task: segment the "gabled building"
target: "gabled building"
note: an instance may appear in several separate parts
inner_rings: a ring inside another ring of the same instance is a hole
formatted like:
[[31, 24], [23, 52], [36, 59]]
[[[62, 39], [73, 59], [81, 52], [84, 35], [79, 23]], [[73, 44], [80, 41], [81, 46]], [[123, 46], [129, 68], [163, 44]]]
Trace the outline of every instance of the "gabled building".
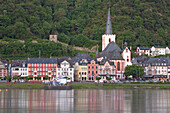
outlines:
[[[168, 63], [170, 59], [169, 58], [169, 57], [152, 58], [148, 58], [145, 56], [141, 57], [134, 58], [133, 60], [133, 64], [136, 63], [137, 65], [141, 65], [144, 69], [144, 77], [147, 78], [169, 78], [170, 76], [169, 77], [168, 66], [169, 64]], [[135, 61], [134, 59], [135, 59], [136, 59]], [[137, 61], [137, 64], [136, 62]]]
[[137, 47], [136, 50], [136, 54], [140, 56], [142, 55], [146, 55], [150, 56], [150, 48], [146, 47]]
[[57, 58], [58, 65], [57, 68], [57, 78], [62, 78], [67, 77], [67, 79], [71, 79], [69, 80], [74, 81], [74, 68], [70, 58], [68, 57], [59, 57], [61, 58]]
[[93, 60], [92, 59], [87, 53], [79, 53], [74, 57], [73, 57], [71, 61], [73, 64], [75, 69], [74, 72], [74, 80], [77, 81], [87, 81], [88, 79], [88, 69], [87, 65], [89, 60]]
[[170, 54], [170, 47], [166, 47], [165, 49], [165, 53], [168, 54]]
[[28, 58], [28, 66], [27, 64], [28, 68], [28, 76], [32, 76], [33, 78], [38, 76], [42, 78], [40, 79], [43, 80], [43, 77], [48, 76], [50, 80], [51, 79], [55, 77], [56, 77], [57, 69], [57, 59], [55, 58]]
[[151, 56], [164, 55], [166, 54], [165, 49], [164, 47], [158, 46], [153, 46], [152, 48], [151, 46], [150, 53]]
[[99, 74], [99, 65], [96, 59], [91, 59], [93, 60], [89, 60], [87, 66], [88, 68], [87, 69], [88, 75], [87, 79], [89, 80], [87, 81], [91, 81], [95, 80], [96, 76], [100, 75]]
[[21, 75], [21, 77], [22, 77], [28, 76], [27, 64], [27, 60], [12, 60], [11, 67], [11, 74], [12, 76], [17, 75]]
[[114, 62], [111, 62], [107, 59], [102, 59], [101, 63], [100, 61], [99, 64], [99, 75], [103, 81], [108, 79], [105, 78], [110, 77], [114, 80], [117, 78], [120, 78], [119, 74], [118, 77], [115, 72], [116, 72], [115, 69], [115, 67]]
[[0, 77], [2, 77], [2, 78], [8, 75], [8, 61], [6, 60], [1, 60], [0, 58]]

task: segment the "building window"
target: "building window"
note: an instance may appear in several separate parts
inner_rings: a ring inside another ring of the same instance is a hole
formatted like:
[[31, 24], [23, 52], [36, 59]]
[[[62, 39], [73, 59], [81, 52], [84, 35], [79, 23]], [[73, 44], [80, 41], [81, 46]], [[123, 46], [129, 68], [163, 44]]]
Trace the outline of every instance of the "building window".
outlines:
[[96, 74], [98, 74], [98, 71], [96, 71]]
[[92, 66], [92, 69], [94, 69], [94, 66]]
[[88, 68], [90, 69], [90, 65]]
[[92, 75], [94, 75], [94, 71], [92, 71]]
[[127, 62], [129, 62], [129, 56], [127, 56]]
[[98, 69], [97, 65], [96, 68], [97, 69]]
[[72, 71], [72, 69], [69, 70]]
[[111, 38], [109, 38], [109, 44], [111, 42]]
[[120, 71], [120, 62], [118, 62], [117, 65], [117, 70]]

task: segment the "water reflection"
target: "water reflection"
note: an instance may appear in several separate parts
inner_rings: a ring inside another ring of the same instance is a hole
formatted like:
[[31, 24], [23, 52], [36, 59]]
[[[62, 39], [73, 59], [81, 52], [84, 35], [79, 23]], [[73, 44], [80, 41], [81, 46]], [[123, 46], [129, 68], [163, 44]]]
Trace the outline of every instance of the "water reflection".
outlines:
[[0, 113], [55, 113], [61, 113], [61, 112], [65, 113], [69, 112], [84, 113], [170, 113], [170, 91], [168, 90], [163, 90], [133, 89], [135, 90], [130, 89], [126, 90], [127, 89], [107, 90], [89, 90], [91, 89], [86, 90], [82, 89], [84, 90], [60, 90], [62, 91], [52, 90], [48, 91], [44, 90], [11, 90], [5, 91], [7, 90], [1, 90], [0, 93]]

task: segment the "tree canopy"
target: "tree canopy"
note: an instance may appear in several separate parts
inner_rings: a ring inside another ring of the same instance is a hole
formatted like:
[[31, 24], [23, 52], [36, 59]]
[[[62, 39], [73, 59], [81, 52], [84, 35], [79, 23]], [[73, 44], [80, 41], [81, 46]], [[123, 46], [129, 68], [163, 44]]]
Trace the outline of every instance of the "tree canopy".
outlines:
[[[20, 39], [24, 40], [31, 39], [48, 39], [49, 35], [53, 33], [53, 32], [57, 32], [58, 36], [58, 40], [67, 43], [71, 45], [90, 47], [94, 45], [99, 44], [99, 48], [101, 52], [101, 37], [104, 33], [106, 24], [107, 17], [107, 13], [109, 6], [111, 9], [111, 18], [113, 29], [113, 31], [117, 36], [116, 40], [121, 48], [122, 43], [126, 41], [134, 50], [138, 46], [146, 46], [150, 47], [154, 45], [155, 46], [169, 46], [170, 42], [169, 13], [170, 9], [168, 6], [169, 0], [127, 0], [88, 0], [7, 0], [5, 1], [0, 1], [1, 6], [0, 9], [0, 39], [8, 38], [11, 39]], [[15, 51], [14, 48], [10, 51]], [[44, 44], [38, 46], [42, 47]], [[10, 42], [13, 40], [9, 40]], [[27, 47], [27, 45], [24, 46]]]
[[140, 77], [142, 77], [144, 74], [144, 70], [142, 66], [137, 65], [133, 64], [133, 65], [126, 66], [125, 69], [124, 75], [127, 76]]

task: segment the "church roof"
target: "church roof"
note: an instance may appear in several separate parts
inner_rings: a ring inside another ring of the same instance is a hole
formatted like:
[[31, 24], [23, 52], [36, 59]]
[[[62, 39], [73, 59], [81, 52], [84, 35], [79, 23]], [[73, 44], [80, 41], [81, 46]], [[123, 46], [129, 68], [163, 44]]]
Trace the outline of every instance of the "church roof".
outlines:
[[109, 7], [107, 20], [106, 27], [105, 35], [106, 34], [112, 34], [112, 27], [110, 13], [110, 9]]
[[116, 43], [112, 41], [113, 42], [110, 42], [104, 50], [100, 53], [99, 57], [104, 57], [110, 60], [123, 60], [122, 53], [121, 55], [122, 51]]

